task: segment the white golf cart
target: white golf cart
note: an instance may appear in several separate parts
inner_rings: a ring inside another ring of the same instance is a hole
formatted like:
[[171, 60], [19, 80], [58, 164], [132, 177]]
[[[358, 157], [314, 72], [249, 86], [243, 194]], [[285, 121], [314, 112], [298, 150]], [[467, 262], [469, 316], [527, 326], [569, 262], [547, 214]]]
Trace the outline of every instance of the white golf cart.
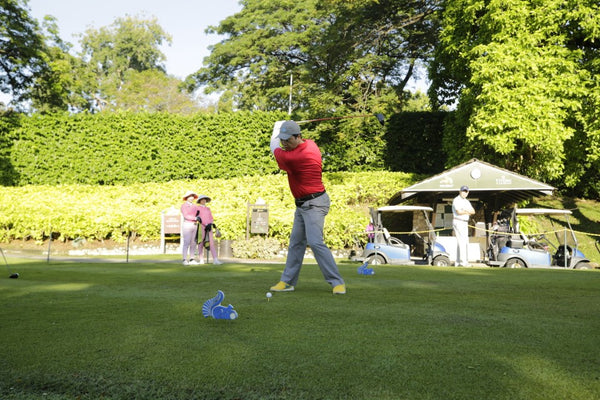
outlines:
[[[490, 237], [490, 247], [488, 251], [489, 265], [511, 268], [556, 268], [587, 269], [591, 268], [590, 260], [578, 249], [578, 242], [568, 217], [573, 213], [569, 210], [536, 208], [524, 208], [520, 209], [514, 209], [508, 229], [497, 229]], [[552, 222], [552, 232], [555, 237], [553, 241], [543, 233], [528, 235], [520, 229], [519, 216], [524, 217], [546, 216]], [[554, 220], [559, 219], [564, 220], [564, 226], [556, 226]]]
[[[421, 206], [396, 206], [381, 207], [375, 210], [371, 209], [371, 217], [374, 229], [359, 259], [366, 261], [371, 265], [385, 264], [402, 265], [411, 265], [415, 263], [414, 258], [420, 257], [429, 264], [437, 257], [441, 256], [447, 259], [448, 255], [444, 253], [433, 253], [432, 249], [435, 241], [435, 234], [428, 214], [434, 211], [431, 207]], [[403, 232], [394, 237], [389, 233], [388, 226], [400, 227]]]

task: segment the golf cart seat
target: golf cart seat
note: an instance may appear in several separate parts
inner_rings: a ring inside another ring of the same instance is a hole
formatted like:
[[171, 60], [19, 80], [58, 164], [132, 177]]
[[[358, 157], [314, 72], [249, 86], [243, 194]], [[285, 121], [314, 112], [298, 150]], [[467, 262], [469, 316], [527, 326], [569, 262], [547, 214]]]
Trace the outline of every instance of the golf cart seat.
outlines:
[[529, 241], [530, 241], [528, 237], [522, 232], [517, 233], [519, 234], [515, 234], [511, 235], [506, 244], [508, 247], [516, 249], [521, 249], [528, 245]]
[[391, 236], [387, 228], [383, 228], [383, 235], [386, 242], [389, 243]]
[[507, 241], [506, 245], [511, 248], [516, 249], [522, 249], [525, 245], [526, 244], [525, 240], [519, 237], [512, 237]]
[[387, 228], [383, 228], [382, 230], [386, 245], [387, 244], [393, 246], [403, 245], [404, 243], [403, 241], [395, 237], [391, 236]]

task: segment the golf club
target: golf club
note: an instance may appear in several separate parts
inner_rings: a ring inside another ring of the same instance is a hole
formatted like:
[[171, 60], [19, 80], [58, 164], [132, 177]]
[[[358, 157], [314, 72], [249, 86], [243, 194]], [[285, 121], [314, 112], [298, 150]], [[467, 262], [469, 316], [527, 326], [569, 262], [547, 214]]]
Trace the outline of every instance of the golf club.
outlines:
[[297, 124], [302, 124], [312, 122], [331, 120], [345, 119], [354, 118], [363, 118], [372, 117], [372, 116], [376, 117], [379, 123], [383, 126], [385, 122], [385, 118], [383, 114], [377, 113], [376, 114], [356, 115], [352, 116], [332, 117], [321, 118], [299, 121], [297, 121]]
[[0, 249], [0, 253], [1, 253], [9, 273], [9, 278], [14, 279], [20, 278], [18, 273], [12, 273], [9, 266], [6, 258], [2, 249], [1, 247]]

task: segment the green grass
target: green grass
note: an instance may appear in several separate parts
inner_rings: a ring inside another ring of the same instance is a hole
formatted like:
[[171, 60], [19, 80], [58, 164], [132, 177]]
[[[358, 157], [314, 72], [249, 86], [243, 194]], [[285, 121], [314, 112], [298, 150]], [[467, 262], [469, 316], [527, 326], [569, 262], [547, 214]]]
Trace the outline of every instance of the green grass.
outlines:
[[[278, 281], [282, 264], [234, 264], [187, 267], [165, 262], [93, 263], [52, 262], [11, 259], [11, 268], [22, 275], [16, 280], [0, 278], [0, 399], [497, 399], [600, 399], [600, 271], [547, 270], [465, 269], [418, 266], [377, 266], [375, 276], [358, 276], [355, 263], [339, 264], [347, 283], [348, 295], [334, 297], [315, 264], [304, 265], [296, 292], [275, 294], [269, 302], [265, 296], [268, 287]], [[231, 321], [202, 318], [202, 303], [215, 295], [218, 288], [225, 292], [225, 304], [233, 304], [240, 318]]]

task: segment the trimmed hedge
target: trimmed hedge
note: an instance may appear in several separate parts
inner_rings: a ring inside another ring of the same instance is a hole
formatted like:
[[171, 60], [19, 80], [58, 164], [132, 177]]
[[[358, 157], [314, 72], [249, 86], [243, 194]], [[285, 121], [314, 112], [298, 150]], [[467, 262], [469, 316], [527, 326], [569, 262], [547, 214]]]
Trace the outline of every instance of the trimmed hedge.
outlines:
[[[121, 113], [36, 115], [28, 116], [6, 113], [0, 120], [0, 184], [5, 186], [74, 184], [113, 185], [168, 181], [172, 180], [229, 178], [273, 174], [279, 171], [269, 151], [269, 139], [275, 121], [290, 118], [282, 112], [242, 112], [186, 116], [173, 114]], [[324, 172], [348, 171], [353, 172], [383, 170], [400, 171], [432, 174], [443, 171], [446, 158], [441, 149], [442, 125], [446, 113], [404, 113], [391, 116], [383, 129], [372, 117], [303, 125], [303, 136], [316, 140], [323, 152]]]
[[64, 115], [36, 115], [5, 121], [0, 127], [4, 142], [8, 143], [7, 150], [0, 156], [4, 165], [10, 166], [14, 176], [2, 176], [2, 185], [73, 184], [108, 185], [167, 181], [172, 180], [225, 178], [249, 175], [262, 175], [277, 172], [277, 166], [271, 157], [268, 144], [274, 121], [286, 118], [282, 113], [257, 113], [239, 112], [220, 114], [201, 114], [190, 116], [155, 113], [151, 114], [115, 113]]
[[[269, 236], [285, 244], [289, 238], [295, 206], [284, 173], [265, 176], [259, 176], [228, 179], [174, 181], [170, 182], [107, 186], [87, 185], [65, 185], [51, 186], [45, 185], [3, 188], [0, 192], [0, 241], [21, 240], [43, 241], [53, 234], [53, 238], [65, 241], [79, 238], [124, 241], [128, 232], [134, 232], [142, 240], [154, 240], [160, 238], [160, 215], [163, 210], [180, 207], [182, 194], [188, 190], [208, 195], [214, 200], [209, 204], [224, 239], [245, 239], [247, 205], [262, 197], [269, 206]], [[327, 244], [333, 248], [346, 248], [352, 246], [356, 235], [363, 232], [368, 221], [368, 207], [384, 205], [393, 194], [421, 178], [411, 174], [387, 172], [369, 173], [328, 173], [324, 175], [324, 182], [332, 201], [330, 212], [326, 219], [325, 234]]]
[[[210, 195], [215, 199], [211, 206], [227, 239], [238, 239], [245, 236], [247, 203], [261, 197], [270, 204], [269, 236], [284, 242], [289, 238], [294, 207], [285, 176], [278, 168], [270, 152], [269, 141], [274, 121], [290, 118], [282, 112], [242, 112], [186, 116], [172, 114], [122, 113], [36, 115], [28, 116], [5, 112], [0, 120], [0, 184], [7, 186], [0, 192], [0, 241], [19, 239], [45, 240], [50, 234], [65, 241], [78, 238], [124, 240], [124, 234], [133, 231], [143, 239], [159, 238], [161, 211], [180, 204], [179, 197], [190, 188]], [[421, 178], [400, 172], [346, 172], [351, 171], [373, 171], [387, 169], [430, 173], [442, 171], [444, 156], [435, 144], [440, 137], [444, 114], [406, 113], [393, 116], [383, 129], [369, 118], [303, 126], [303, 135], [319, 142], [323, 152], [326, 185], [332, 199], [332, 207], [325, 227], [328, 244], [336, 249], [352, 245], [356, 232], [362, 232], [368, 219], [367, 208], [384, 204], [396, 192]]]
[[444, 121], [449, 114], [448, 112], [411, 112], [393, 115], [387, 123], [387, 131], [385, 138], [389, 150], [384, 153], [387, 167], [391, 170], [434, 175], [445, 170], [447, 157], [443, 150], [442, 142]]

